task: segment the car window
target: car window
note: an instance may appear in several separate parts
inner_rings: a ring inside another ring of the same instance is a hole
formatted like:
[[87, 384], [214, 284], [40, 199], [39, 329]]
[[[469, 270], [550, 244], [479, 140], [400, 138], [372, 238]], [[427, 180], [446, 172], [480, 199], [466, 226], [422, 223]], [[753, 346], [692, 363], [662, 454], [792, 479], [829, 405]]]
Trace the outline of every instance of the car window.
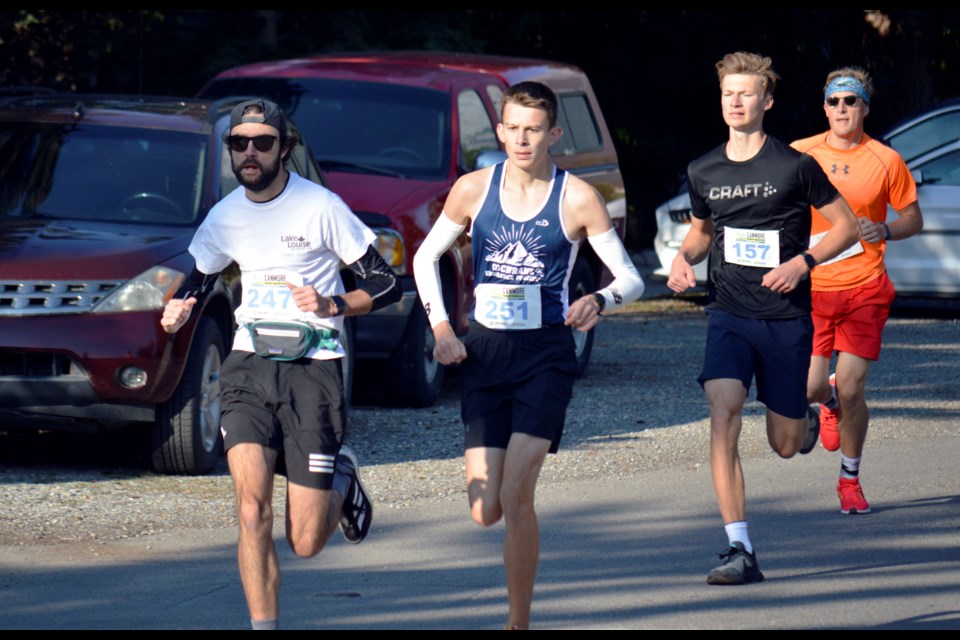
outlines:
[[499, 124], [503, 92], [503, 90], [498, 85], [486, 85], [486, 92], [497, 114], [497, 121]]
[[951, 152], [920, 165], [915, 168], [922, 172], [923, 184], [935, 184], [945, 186], [960, 186], [960, 150]]
[[559, 107], [558, 124], [563, 130], [563, 135], [557, 143], [551, 147], [551, 155], [571, 155], [596, 150], [602, 148], [602, 140], [587, 95], [580, 93], [558, 95]]
[[36, 217], [101, 221], [188, 224], [196, 219], [200, 207], [207, 139], [204, 135], [139, 128], [8, 123], [0, 131], [0, 153], [5, 160], [0, 167], [0, 217]]
[[446, 177], [451, 151], [450, 99], [445, 93], [430, 89], [364, 81], [311, 79], [261, 78], [251, 77], [214, 81], [203, 90], [201, 98], [218, 98], [234, 95], [261, 95], [275, 101], [298, 125], [304, 138], [322, 169], [361, 172], [395, 172], [411, 178], [438, 180]]
[[933, 116], [887, 138], [886, 143], [898, 151], [905, 161], [909, 162], [914, 159], [949, 142], [960, 139], [960, 109]]
[[479, 94], [472, 90], [463, 90], [457, 97], [460, 128], [460, 145], [462, 166], [466, 168], [473, 168], [478, 154], [485, 150], [495, 150], [499, 148], [499, 144], [485, 106]]

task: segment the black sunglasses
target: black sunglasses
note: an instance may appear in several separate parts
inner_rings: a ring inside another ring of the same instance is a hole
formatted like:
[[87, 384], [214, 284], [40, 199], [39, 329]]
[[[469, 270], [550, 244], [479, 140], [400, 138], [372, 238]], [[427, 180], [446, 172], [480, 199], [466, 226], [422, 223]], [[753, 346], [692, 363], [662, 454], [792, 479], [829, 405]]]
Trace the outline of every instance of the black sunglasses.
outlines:
[[838, 97], [834, 96], [826, 99], [826, 103], [831, 107], [837, 107], [841, 100], [849, 107], [853, 107], [857, 105], [860, 98], [854, 95], [846, 95], [848, 96]]
[[252, 141], [256, 150], [260, 152], [265, 152], [269, 151], [273, 148], [275, 140], [279, 140], [278, 136], [266, 135], [260, 135], [251, 137], [240, 135], [231, 135], [226, 138], [226, 142], [233, 151], [238, 152], [245, 152], [250, 142]]

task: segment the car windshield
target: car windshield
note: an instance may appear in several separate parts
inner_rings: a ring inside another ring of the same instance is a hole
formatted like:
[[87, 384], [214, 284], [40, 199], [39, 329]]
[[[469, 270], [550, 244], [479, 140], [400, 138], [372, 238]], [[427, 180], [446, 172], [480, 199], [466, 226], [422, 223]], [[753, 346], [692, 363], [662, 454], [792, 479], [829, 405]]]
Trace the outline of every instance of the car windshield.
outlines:
[[274, 100], [296, 121], [321, 168], [330, 171], [372, 173], [428, 180], [445, 179], [451, 151], [450, 100], [445, 93], [430, 89], [361, 81], [248, 77], [224, 79], [213, 82], [202, 93], [201, 97], [211, 99], [235, 95], [258, 95]]
[[200, 206], [207, 139], [205, 135], [138, 128], [37, 123], [7, 123], [0, 126], [0, 157], [5, 158], [0, 168], [0, 218], [44, 218], [137, 223], [190, 224], [197, 219]]

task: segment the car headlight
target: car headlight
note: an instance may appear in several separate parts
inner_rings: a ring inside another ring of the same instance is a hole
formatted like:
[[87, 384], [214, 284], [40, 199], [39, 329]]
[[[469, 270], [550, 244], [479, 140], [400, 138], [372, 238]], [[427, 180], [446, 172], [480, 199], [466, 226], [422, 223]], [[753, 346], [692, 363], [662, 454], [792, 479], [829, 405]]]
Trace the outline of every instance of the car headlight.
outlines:
[[406, 272], [406, 259], [404, 242], [401, 235], [396, 231], [392, 229], [381, 228], [374, 230], [377, 236], [374, 246], [383, 259], [393, 270], [398, 275], [404, 275]]
[[166, 303], [176, 292], [185, 279], [185, 273], [166, 267], [156, 266], [133, 278], [118, 288], [93, 308], [92, 312], [98, 313], [155, 310], [162, 309]]

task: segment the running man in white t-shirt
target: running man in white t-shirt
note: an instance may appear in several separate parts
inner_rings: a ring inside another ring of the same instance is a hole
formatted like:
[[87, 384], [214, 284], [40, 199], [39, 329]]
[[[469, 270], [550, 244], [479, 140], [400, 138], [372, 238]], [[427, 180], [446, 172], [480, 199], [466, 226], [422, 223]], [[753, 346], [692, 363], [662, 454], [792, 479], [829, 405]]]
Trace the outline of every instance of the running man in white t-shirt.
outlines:
[[[356, 456], [343, 442], [346, 426], [341, 360], [345, 353], [339, 339], [344, 317], [364, 314], [401, 299], [395, 275], [372, 246], [375, 236], [336, 194], [286, 169], [283, 164], [295, 142], [280, 108], [269, 100], [248, 100], [233, 109], [227, 138], [234, 172], [241, 185], [213, 208], [197, 231], [189, 248], [197, 267], [165, 309], [161, 325], [169, 334], [178, 331], [189, 319], [193, 306], [207, 293], [220, 272], [235, 262], [240, 268], [243, 296], [235, 315], [238, 326], [233, 347], [222, 368], [221, 430], [236, 493], [239, 530], [238, 565], [253, 629], [278, 629], [280, 570], [272, 534], [274, 518], [272, 507], [274, 473], [287, 476], [286, 534], [291, 548], [301, 558], [317, 555], [338, 525], [348, 542], [360, 543], [369, 531], [373, 508], [360, 482]], [[346, 293], [339, 274], [342, 261], [357, 275], [357, 289]]]

